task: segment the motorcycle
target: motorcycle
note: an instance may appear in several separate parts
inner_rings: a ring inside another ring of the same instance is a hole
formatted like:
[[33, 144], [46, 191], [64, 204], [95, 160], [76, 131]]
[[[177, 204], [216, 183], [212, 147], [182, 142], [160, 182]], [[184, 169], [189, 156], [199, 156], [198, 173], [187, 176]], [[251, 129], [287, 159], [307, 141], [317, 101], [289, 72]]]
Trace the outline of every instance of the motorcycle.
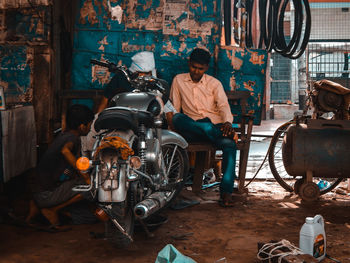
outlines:
[[164, 104], [160, 97], [165, 93], [165, 81], [156, 78], [143, 76], [131, 80], [130, 75], [125, 67], [106, 62], [91, 60], [91, 63], [107, 68], [111, 72], [122, 72], [131, 85], [133, 91], [117, 94], [111, 101], [111, 106], [102, 111], [98, 116], [94, 124], [94, 128], [98, 133], [95, 137], [95, 141], [91, 155], [91, 160], [84, 157], [79, 158], [77, 162], [78, 169], [91, 171], [91, 185], [79, 185], [72, 190], [77, 191], [90, 191], [97, 203], [96, 215], [105, 222], [105, 229], [106, 237], [120, 247], [124, 247], [132, 243], [135, 224], [137, 219], [149, 234], [145, 221], [169, 205], [183, 188], [189, 167], [189, 162], [186, 149], [188, 145], [184, 138], [172, 131], [163, 129], [163, 112]]

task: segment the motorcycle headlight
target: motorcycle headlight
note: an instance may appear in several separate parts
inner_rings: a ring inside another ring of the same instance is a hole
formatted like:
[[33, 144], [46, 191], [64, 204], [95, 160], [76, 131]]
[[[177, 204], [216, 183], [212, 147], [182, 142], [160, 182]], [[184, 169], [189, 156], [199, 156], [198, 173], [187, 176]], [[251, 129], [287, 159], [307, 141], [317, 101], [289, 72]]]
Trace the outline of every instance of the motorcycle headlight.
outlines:
[[132, 156], [129, 161], [131, 167], [135, 169], [139, 169], [141, 166], [142, 165], [141, 160], [138, 156]]
[[155, 99], [153, 100], [152, 100], [147, 109], [147, 111], [149, 111], [153, 116], [157, 116], [161, 113], [162, 109], [162, 107], [159, 102], [159, 101]]

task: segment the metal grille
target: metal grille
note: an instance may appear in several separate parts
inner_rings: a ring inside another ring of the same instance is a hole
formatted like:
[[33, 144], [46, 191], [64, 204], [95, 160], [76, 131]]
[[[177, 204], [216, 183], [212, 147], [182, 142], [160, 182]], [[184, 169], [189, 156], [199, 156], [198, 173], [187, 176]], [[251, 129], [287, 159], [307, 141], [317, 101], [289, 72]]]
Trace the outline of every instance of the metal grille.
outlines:
[[292, 88], [293, 78], [295, 66], [295, 61], [289, 59], [284, 57], [277, 53], [272, 53], [270, 61], [271, 69], [271, 103], [284, 103], [288, 102], [292, 100]]
[[310, 37], [310, 41], [343, 41], [349, 41], [350, 37], [350, 1], [346, 2], [342, 2], [330, 1], [327, 3], [315, 3], [315, 1], [310, 1], [312, 25], [311, 33]]
[[350, 88], [349, 83], [350, 79], [349, 78], [350, 73], [349, 69], [350, 51], [350, 43], [342, 42], [331, 42], [327, 43], [323, 42], [317, 43], [310, 43], [308, 47], [308, 57], [307, 55], [308, 63], [308, 71], [309, 81], [313, 81], [323, 79], [327, 79], [332, 80], [346, 87]]

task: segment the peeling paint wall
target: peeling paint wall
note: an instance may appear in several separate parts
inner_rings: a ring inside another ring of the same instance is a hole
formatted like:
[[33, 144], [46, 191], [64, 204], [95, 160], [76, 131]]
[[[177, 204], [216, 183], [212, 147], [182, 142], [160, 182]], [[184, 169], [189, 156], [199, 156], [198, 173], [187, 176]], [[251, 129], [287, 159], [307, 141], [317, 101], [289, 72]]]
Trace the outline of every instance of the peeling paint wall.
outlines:
[[[130, 57], [140, 51], [146, 50], [155, 52], [156, 65], [159, 77], [163, 78], [170, 82], [176, 74], [187, 70], [186, 58], [195, 46], [206, 46], [212, 53], [219, 42], [219, 35], [220, 13], [216, 6], [216, 1], [207, 1], [204, 8], [203, 0], [191, 1], [191, 5], [188, 0], [155, 0], [151, 1], [141, 0], [110, 0], [111, 7], [120, 6], [123, 12], [120, 24], [117, 20], [112, 20], [107, 0], [96, 1], [88, 0], [82, 0], [80, 12], [77, 20], [74, 43], [75, 52], [74, 53], [72, 79], [74, 88], [83, 89], [91, 86], [97, 89], [100, 83], [87, 83], [86, 79], [93, 79], [90, 72], [85, 71], [92, 66], [88, 63], [92, 58], [130, 65]], [[209, 9], [208, 14], [203, 13], [203, 9]], [[214, 73], [213, 66], [210, 73]]]
[[32, 55], [30, 49], [24, 46], [13, 46], [10, 45], [6, 46], [0, 46], [0, 85], [4, 88], [5, 94], [6, 105], [15, 104], [20, 102], [24, 103], [32, 101], [33, 94], [33, 90], [30, 84], [30, 63]]
[[48, 45], [48, 26], [44, 24], [44, 18], [46, 19], [49, 15], [48, 9], [42, 7], [34, 10], [32, 8], [16, 9], [4, 9], [0, 10], [0, 61], [1, 72], [0, 73], [0, 85], [4, 87], [5, 98], [8, 105], [15, 104], [31, 103], [33, 99], [33, 87], [32, 74], [34, 74], [32, 66], [35, 45]]
[[[229, 90], [246, 90], [250, 91], [251, 96], [248, 101], [247, 111], [255, 116], [254, 121], [255, 124], [260, 124], [261, 118], [264, 94], [267, 55], [266, 51], [262, 50], [252, 49], [249, 50], [235, 47], [228, 47], [220, 49], [218, 60], [218, 71], [217, 78], [221, 80], [225, 88]], [[239, 109], [239, 105], [231, 105], [231, 111], [232, 111], [236, 121], [240, 121]]]
[[41, 5], [45, 5], [45, 6], [49, 5], [49, 0], [29, 0], [31, 1], [25, 0], [0, 0], [0, 7], [1, 9], [18, 8], [27, 8], [33, 6]]
[[[263, 50], [254, 51], [240, 50], [236, 52], [233, 48], [220, 48], [221, 26], [221, 0], [80, 0], [80, 9], [75, 27], [72, 78], [72, 88], [77, 89], [102, 88], [108, 81], [110, 77], [99, 67], [90, 65], [90, 59], [106, 60], [128, 66], [131, 62], [130, 58], [137, 52], [145, 50], [154, 51], [158, 76], [170, 82], [177, 73], [188, 72], [187, 59], [192, 50], [196, 47], [206, 47], [214, 56], [208, 74], [215, 76], [222, 81], [226, 90], [231, 89], [235, 79], [236, 84], [235, 88], [239, 90], [249, 89], [255, 97], [250, 101], [251, 111], [256, 114], [255, 123], [259, 125], [264, 87], [264, 70], [266, 66], [266, 55]], [[245, 73], [249, 73], [253, 82], [249, 82]]]
[[5, 100], [7, 109], [11, 109], [15, 106], [29, 104], [34, 106], [36, 125], [37, 140], [39, 144], [48, 142], [52, 117], [53, 91], [51, 80], [51, 62], [52, 58], [50, 42], [51, 7], [43, 5], [37, 7], [36, 3], [47, 4], [47, 1], [39, 1], [32, 1], [30, 6], [27, 1], [11, 1], [4, 1], [0, 2], [0, 7], [6, 8], [0, 10], [0, 84], [4, 89]]

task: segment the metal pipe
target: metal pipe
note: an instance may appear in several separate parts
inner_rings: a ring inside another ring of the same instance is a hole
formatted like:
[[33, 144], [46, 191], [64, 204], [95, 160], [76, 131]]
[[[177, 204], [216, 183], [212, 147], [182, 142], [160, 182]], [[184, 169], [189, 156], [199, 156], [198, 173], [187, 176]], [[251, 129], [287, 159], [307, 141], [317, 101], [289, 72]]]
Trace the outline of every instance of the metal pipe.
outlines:
[[132, 171], [139, 175], [144, 177], [149, 180], [152, 185], [154, 185], [154, 182], [152, 178], [148, 175], [140, 171], [133, 168], [131, 168]]
[[165, 193], [166, 192], [155, 192], [139, 203], [134, 207], [134, 212], [137, 218], [144, 219], [146, 218], [160, 209], [164, 207], [167, 202], [167, 197]]

